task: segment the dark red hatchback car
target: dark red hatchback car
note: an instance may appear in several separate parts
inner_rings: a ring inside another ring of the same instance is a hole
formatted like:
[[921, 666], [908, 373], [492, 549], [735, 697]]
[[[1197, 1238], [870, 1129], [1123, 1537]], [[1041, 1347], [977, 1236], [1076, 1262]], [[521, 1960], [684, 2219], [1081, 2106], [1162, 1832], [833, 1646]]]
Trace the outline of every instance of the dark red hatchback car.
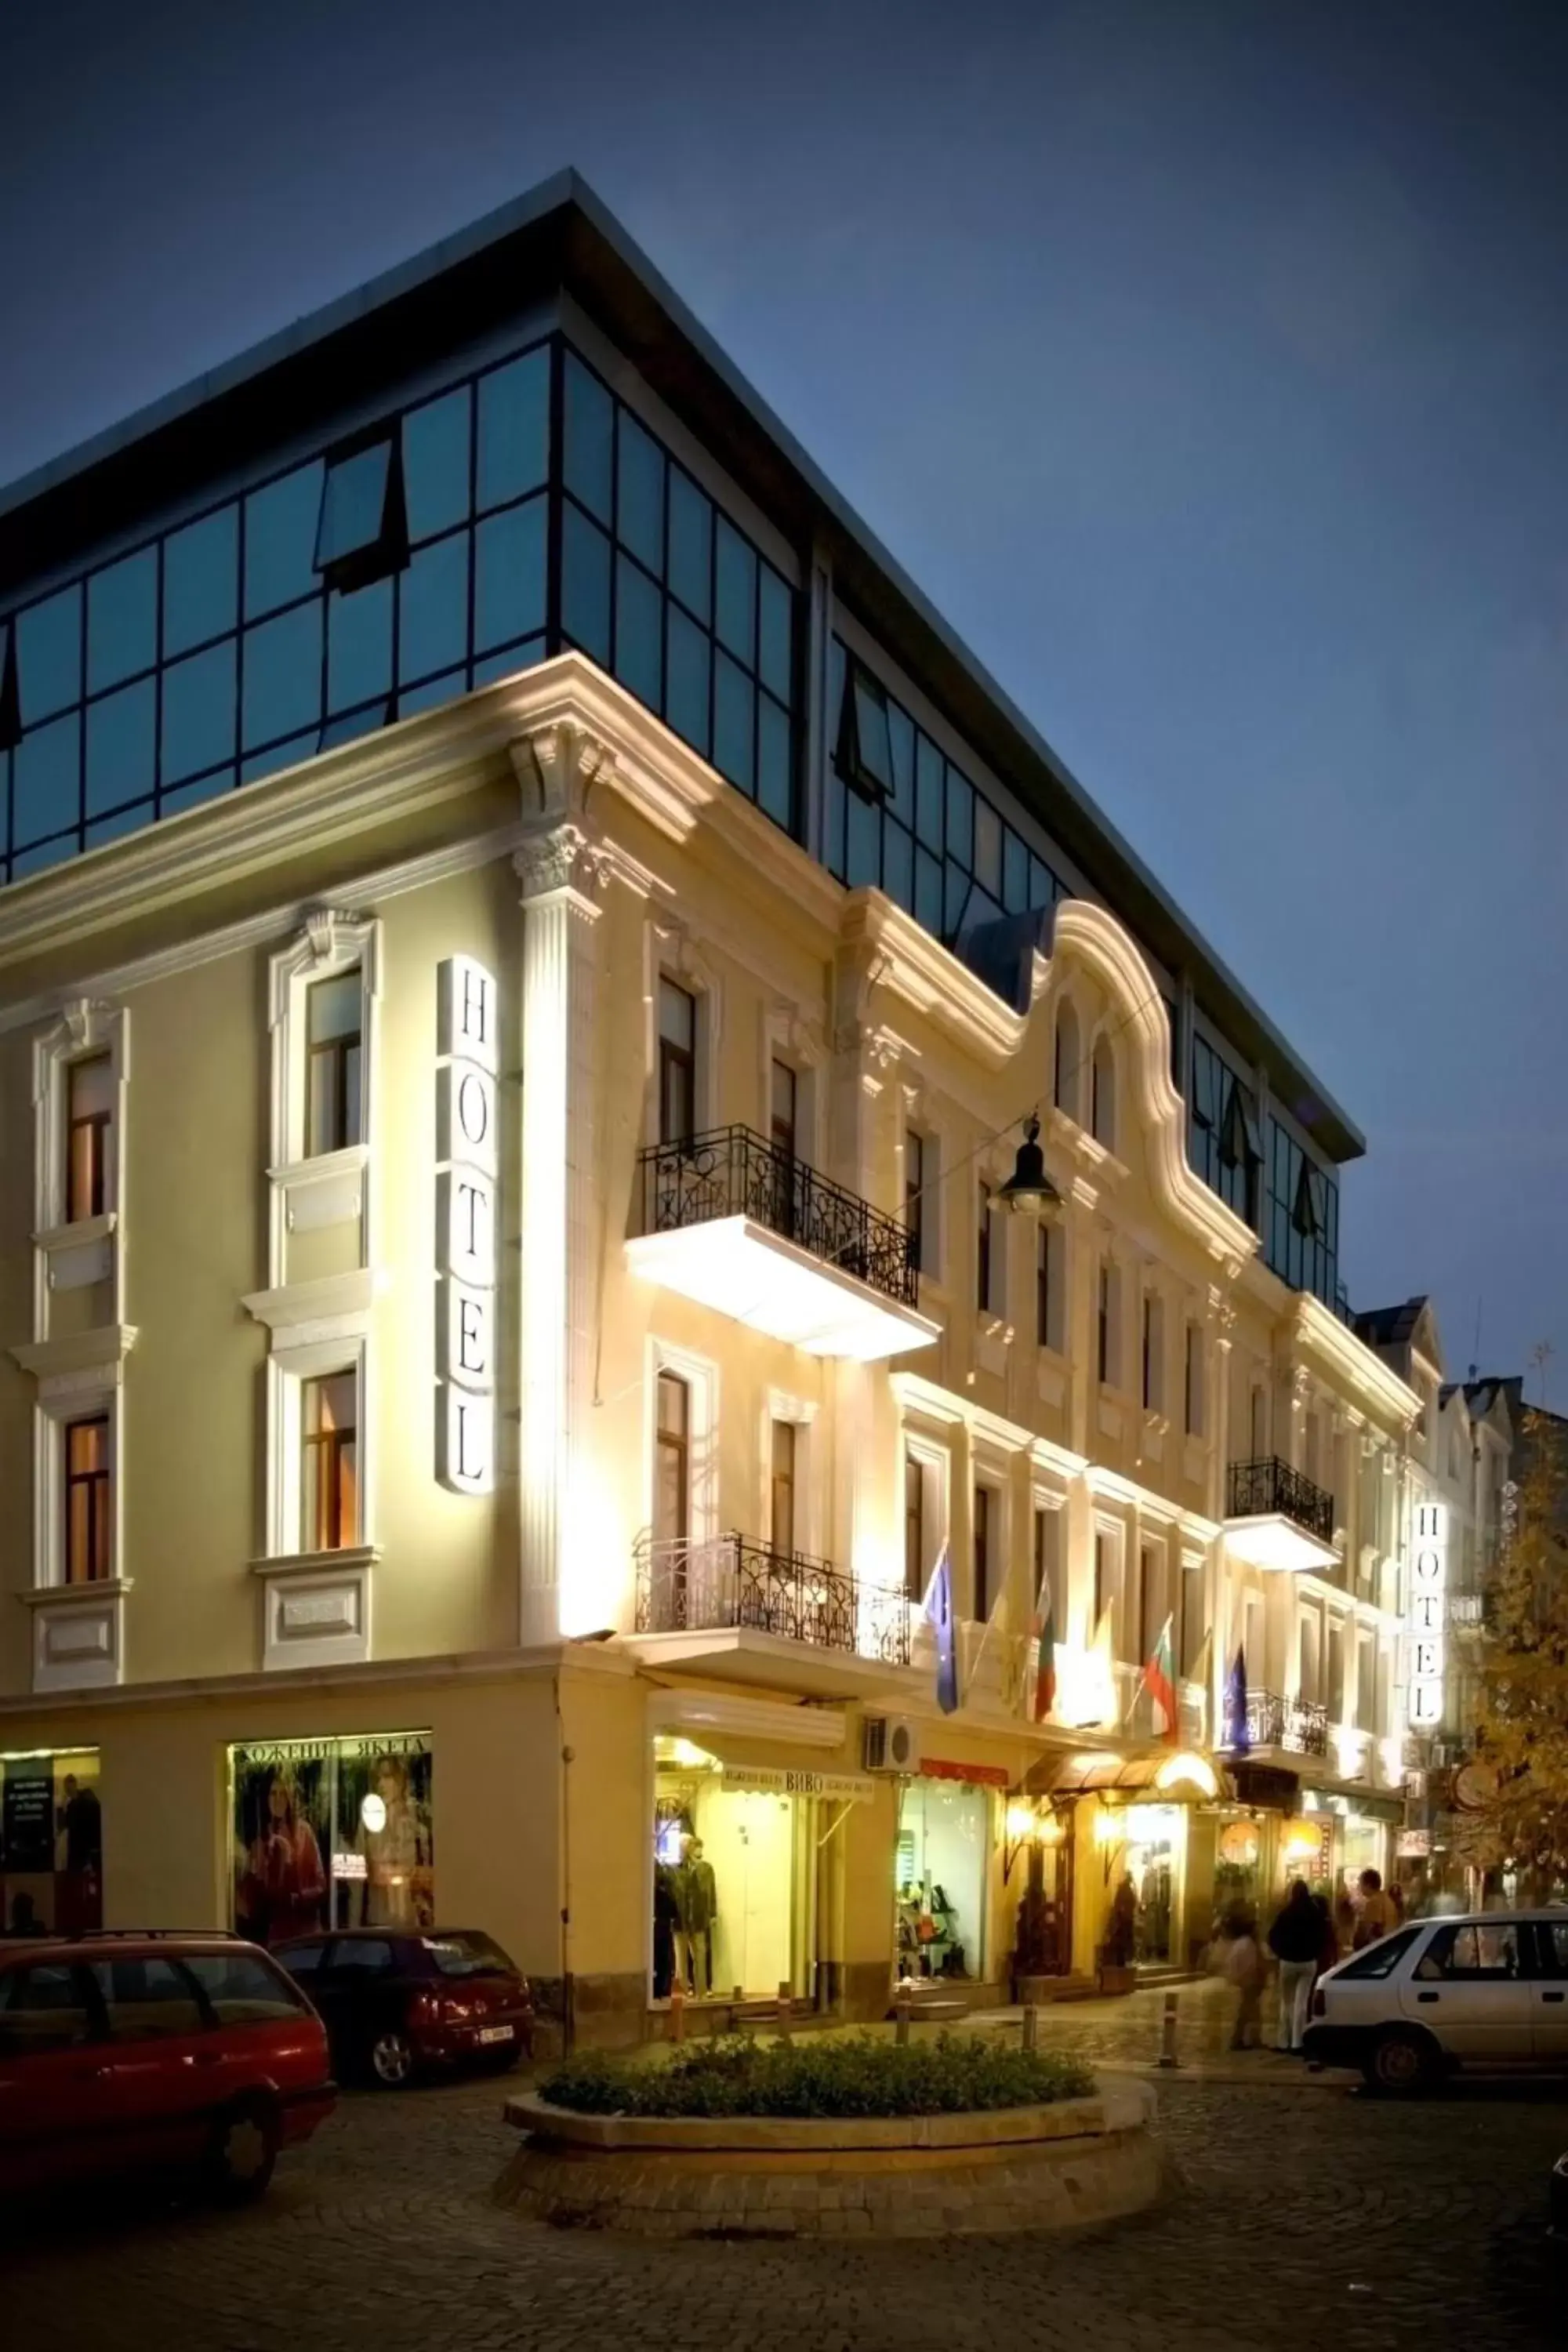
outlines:
[[48, 2188], [105, 2171], [198, 2167], [217, 2191], [234, 2197], [260, 2193], [269, 2179], [279, 2148], [307, 2138], [335, 2104], [326, 2037], [321, 2021], [289, 1977], [259, 1949], [232, 1937], [170, 1933], [41, 1938], [0, 1948], [0, 2194]]
[[480, 1931], [458, 1928], [416, 1931], [367, 1927], [290, 1940], [275, 1948], [274, 1957], [305, 1990], [326, 2023], [335, 2065], [342, 2075], [364, 2074], [384, 2087], [400, 2087], [422, 2071], [468, 2063], [506, 2067], [531, 2051], [534, 2014], [527, 1981], [499, 1946]]

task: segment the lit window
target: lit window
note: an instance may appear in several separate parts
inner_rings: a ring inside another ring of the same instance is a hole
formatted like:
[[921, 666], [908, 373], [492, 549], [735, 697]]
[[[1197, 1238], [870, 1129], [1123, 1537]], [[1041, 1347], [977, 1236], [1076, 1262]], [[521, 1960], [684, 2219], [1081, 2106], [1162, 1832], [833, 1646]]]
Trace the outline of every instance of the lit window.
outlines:
[[352, 1547], [359, 1541], [359, 1493], [357, 1440], [356, 1379], [351, 1370], [303, 1381], [301, 1398], [301, 1470], [302, 1534], [304, 1549], [321, 1552]]
[[98, 1581], [110, 1575], [110, 1433], [107, 1414], [68, 1423], [64, 1431], [65, 1458], [65, 1583], [76, 1585]]
[[345, 591], [363, 587], [405, 566], [409, 557], [402, 470], [398, 445], [393, 437], [386, 436], [328, 460], [322, 489], [313, 568], [333, 587]]
[[74, 1223], [104, 1214], [109, 1205], [108, 1187], [113, 1084], [111, 1058], [106, 1054], [70, 1065], [68, 1075], [66, 1194], [66, 1223]]
[[308, 991], [308, 1056], [306, 1157], [312, 1158], [359, 1143], [362, 1139], [362, 976], [358, 966], [312, 984]]
[[853, 660], [847, 666], [836, 762], [843, 778], [867, 797], [879, 800], [892, 795], [894, 780], [888, 700], [883, 688]]

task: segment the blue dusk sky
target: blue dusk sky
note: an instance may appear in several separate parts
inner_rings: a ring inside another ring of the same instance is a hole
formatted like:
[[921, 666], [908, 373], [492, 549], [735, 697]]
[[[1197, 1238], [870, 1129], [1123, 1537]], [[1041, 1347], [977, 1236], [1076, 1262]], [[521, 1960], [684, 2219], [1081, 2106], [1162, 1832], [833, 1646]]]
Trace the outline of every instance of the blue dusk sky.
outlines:
[[[0, 20], [7, 136], [0, 158], [0, 481], [8, 479], [573, 163], [1040, 730], [1368, 1135], [1344, 1185], [1342, 1269], [1357, 1306], [1433, 1291], [1451, 1371], [1518, 1369], [1543, 1339], [1568, 1351], [1568, 7], [1384, 0], [1094, 0], [1022, 6], [899, 5], [534, 8], [522, 0], [240, 0], [17, 3]], [[1568, 1407], [1568, 1355], [1559, 1357], [1550, 1401]]]

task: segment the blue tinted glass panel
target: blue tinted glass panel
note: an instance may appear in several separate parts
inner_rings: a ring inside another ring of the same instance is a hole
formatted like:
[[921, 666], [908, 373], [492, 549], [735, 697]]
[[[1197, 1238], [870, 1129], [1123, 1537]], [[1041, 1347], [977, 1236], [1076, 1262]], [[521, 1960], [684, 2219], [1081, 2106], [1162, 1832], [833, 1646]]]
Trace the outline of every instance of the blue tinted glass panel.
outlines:
[[718, 517], [716, 533], [716, 630], [721, 642], [750, 668], [755, 666], [757, 558], [749, 545], [722, 516]]
[[93, 824], [88, 824], [85, 830], [85, 847], [90, 849], [150, 824], [154, 820], [155, 807], [151, 798], [121, 810]]
[[245, 504], [245, 612], [249, 620], [310, 593], [318, 584], [313, 565], [324, 470], [320, 458], [249, 496]]
[[671, 466], [668, 478], [668, 584], [693, 614], [707, 624], [711, 613], [711, 507], [710, 501], [682, 472]]
[[400, 682], [414, 680], [428, 673], [446, 669], [466, 657], [468, 647], [468, 534], [465, 530], [418, 551], [399, 578], [398, 674]]
[[402, 427], [405, 509], [409, 537], [413, 541], [428, 537], [466, 520], [469, 509], [470, 394], [466, 386], [405, 415]]
[[165, 660], [233, 629], [237, 618], [238, 572], [238, 509], [231, 504], [166, 539], [163, 552], [163, 654]]
[[987, 892], [999, 899], [1002, 887], [1002, 822], [995, 809], [984, 798], [976, 796], [973, 805], [973, 866], [976, 877]]
[[678, 608], [670, 607], [668, 613], [668, 663], [666, 716], [670, 727], [706, 757], [709, 747], [710, 640]]
[[475, 614], [474, 649], [480, 653], [544, 628], [546, 614], [546, 501], [538, 499], [492, 517], [479, 525], [476, 532]]
[[77, 823], [79, 815], [80, 716], [75, 711], [24, 737], [13, 753], [13, 846], [19, 848]]
[[1023, 911], [1029, 906], [1028, 885], [1028, 857], [1026, 845], [1017, 835], [1009, 828], [1005, 834], [1004, 855], [1003, 890], [1004, 904], [1010, 914]]
[[76, 700], [81, 692], [81, 590], [75, 585], [16, 616], [16, 658], [22, 722], [26, 728]]
[[973, 886], [969, 876], [950, 857], [944, 866], [942, 937], [950, 939], [956, 934]]
[[607, 526], [612, 519], [614, 411], [609, 393], [570, 351], [563, 357], [563, 469], [566, 487]]
[[357, 710], [343, 713], [329, 718], [321, 730], [317, 740], [317, 749], [322, 751], [356, 740], [376, 730], [387, 722], [388, 700], [385, 697]]
[[604, 667], [608, 667], [610, 656], [610, 544], [607, 537], [576, 508], [567, 502], [562, 509], [562, 626], [568, 636]]
[[889, 803], [891, 810], [907, 824], [913, 824], [915, 805], [914, 766], [915, 730], [910, 718], [898, 704], [889, 700], [888, 718], [891, 763], [891, 788]]
[[793, 786], [789, 718], [785, 710], [764, 693], [758, 697], [758, 762], [757, 798], [764, 812], [785, 830], [793, 829]]
[[482, 509], [509, 501], [543, 485], [547, 475], [549, 438], [549, 352], [542, 348], [481, 378], [479, 386], [478, 505]]
[[318, 597], [309, 604], [246, 632], [243, 644], [243, 746], [248, 748], [320, 723], [322, 604]]
[[786, 583], [765, 563], [762, 563], [760, 580], [760, 622], [759, 672], [763, 683], [784, 702], [791, 701], [793, 687], [793, 594]]
[[880, 884], [880, 809], [857, 792], [847, 794], [846, 880], [849, 888]]
[[78, 837], [74, 832], [16, 856], [11, 864], [12, 879], [18, 881], [29, 875], [57, 865], [75, 856], [78, 851]]
[[1056, 893], [1049, 868], [1031, 853], [1029, 860], [1028, 906], [1032, 907], [1047, 907], [1055, 903]]
[[616, 557], [616, 595], [615, 667], [616, 677], [648, 708], [658, 712], [662, 699], [662, 598], [658, 586], [625, 554]]
[[503, 649], [474, 664], [474, 686], [478, 688], [515, 675], [545, 658], [545, 638], [537, 635], [519, 645]]
[[390, 692], [392, 682], [393, 582], [386, 579], [346, 595], [332, 593], [328, 600], [328, 709], [333, 713]]
[[232, 639], [165, 668], [163, 688], [162, 747], [162, 780], [165, 786], [233, 758], [236, 747], [236, 645]]
[[844, 879], [845, 859], [846, 788], [836, 768], [829, 767], [826, 787], [825, 827], [825, 858], [830, 871], [840, 880]]
[[916, 828], [919, 840], [931, 851], [940, 852], [943, 842], [943, 763], [941, 754], [922, 734], [917, 740], [917, 805]]
[[173, 791], [162, 793], [159, 803], [160, 817], [173, 816], [210, 799], [216, 798], [235, 787], [235, 772], [231, 766], [223, 768], [196, 781]]
[[399, 694], [397, 708], [398, 719], [404, 719], [424, 710], [440, 707], [460, 696], [466, 689], [466, 669], [456, 669]]
[[753, 725], [754, 718], [754, 689], [751, 678], [721, 650], [715, 655], [713, 761], [722, 773], [749, 794], [754, 788]]
[[148, 548], [93, 575], [88, 583], [88, 690], [94, 693], [153, 667], [157, 656], [157, 549]]
[[318, 570], [374, 546], [383, 534], [392, 455], [392, 442], [383, 441], [335, 461], [328, 468], [321, 507], [315, 561]]
[[86, 814], [90, 817], [152, 793], [155, 780], [156, 685], [148, 677], [89, 706], [86, 722]]
[[317, 748], [318, 730], [313, 728], [310, 731], [275, 745], [243, 761], [240, 769], [241, 784], [259, 780], [314, 756]]
[[657, 576], [663, 576], [664, 457], [657, 443], [623, 407], [619, 415], [618, 538]]
[[911, 837], [905, 829], [889, 819], [884, 824], [882, 888], [910, 913], [914, 911], [913, 881], [913, 845]]
[[950, 762], [946, 772], [946, 846], [950, 858], [956, 858], [965, 868], [972, 868], [973, 861], [973, 824], [974, 793], [967, 780]]

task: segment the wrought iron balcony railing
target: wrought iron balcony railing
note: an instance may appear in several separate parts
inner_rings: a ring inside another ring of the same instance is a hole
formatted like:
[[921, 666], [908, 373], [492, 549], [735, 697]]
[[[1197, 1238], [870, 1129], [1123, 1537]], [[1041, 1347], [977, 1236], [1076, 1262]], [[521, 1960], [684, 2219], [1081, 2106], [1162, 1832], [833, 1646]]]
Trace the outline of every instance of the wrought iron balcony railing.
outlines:
[[911, 1233], [903, 1223], [818, 1173], [806, 1163], [744, 1126], [733, 1125], [676, 1143], [655, 1146], [641, 1154], [643, 1233], [648, 1234], [669, 1232], [728, 1217], [745, 1216], [833, 1267], [858, 1277], [902, 1306], [918, 1307], [918, 1271]]
[[[1315, 1757], [1326, 1756], [1328, 1747], [1327, 1708], [1319, 1703], [1286, 1698], [1269, 1690], [1249, 1687], [1247, 1694], [1246, 1729], [1248, 1748], [1269, 1748]], [[1235, 1747], [1234, 1730], [1227, 1725], [1227, 1745]]]
[[1232, 1519], [1281, 1515], [1324, 1544], [1332, 1545], [1334, 1530], [1334, 1499], [1332, 1495], [1279, 1457], [1268, 1456], [1229, 1465], [1227, 1514]]
[[870, 1585], [832, 1563], [796, 1552], [781, 1552], [736, 1532], [704, 1539], [657, 1540], [646, 1534], [638, 1538], [636, 1554], [636, 1631], [646, 1633], [741, 1628], [773, 1633], [816, 1647], [908, 1665], [910, 1653], [910, 1603], [901, 1592]]

